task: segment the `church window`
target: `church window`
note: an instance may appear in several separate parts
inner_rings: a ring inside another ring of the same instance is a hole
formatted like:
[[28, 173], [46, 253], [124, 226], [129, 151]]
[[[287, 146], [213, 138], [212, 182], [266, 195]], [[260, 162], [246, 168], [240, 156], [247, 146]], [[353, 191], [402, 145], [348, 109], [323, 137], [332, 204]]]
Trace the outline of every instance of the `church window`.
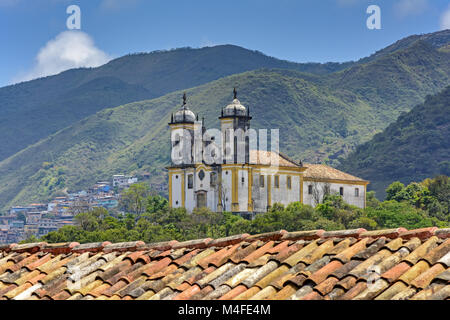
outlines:
[[274, 178], [274, 186], [275, 188], [279, 188], [279, 177], [277, 174]]
[[355, 188], [355, 197], [359, 197], [359, 188]]
[[210, 186], [215, 186], [217, 182], [216, 179], [217, 181], [217, 174], [215, 172], [211, 172], [210, 175]]
[[242, 175], [241, 180], [242, 184], [246, 183], [245, 182], [245, 179]]
[[340, 195], [343, 196], [344, 194], [344, 188], [342, 187], [340, 187]]
[[292, 185], [291, 181], [291, 177], [289, 175], [287, 178], [287, 188], [290, 189], [291, 189]]
[[308, 194], [312, 195], [313, 191], [313, 186], [312, 185], [308, 185]]
[[178, 179], [178, 175], [176, 175], [175, 178]]
[[260, 187], [264, 188], [265, 184], [265, 179], [264, 175], [260, 175], [260, 181], [259, 179], [260, 183]]
[[188, 189], [192, 189], [193, 187], [193, 176], [194, 175], [190, 174], [188, 176]]
[[180, 202], [176, 201], [176, 205], [178, 205], [178, 203]]
[[203, 180], [205, 176], [205, 172], [202, 170], [201, 169], [198, 175], [200, 180], [202, 181]]

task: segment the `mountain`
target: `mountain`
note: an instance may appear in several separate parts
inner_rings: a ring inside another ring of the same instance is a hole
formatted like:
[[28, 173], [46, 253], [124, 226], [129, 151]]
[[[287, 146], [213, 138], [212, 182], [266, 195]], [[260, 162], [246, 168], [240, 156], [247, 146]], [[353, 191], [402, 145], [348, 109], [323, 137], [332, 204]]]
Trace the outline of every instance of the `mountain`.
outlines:
[[[232, 87], [238, 87], [240, 101], [250, 108], [253, 117], [252, 126], [258, 128], [280, 128], [280, 150], [295, 159], [311, 162], [323, 162], [336, 166], [358, 145], [367, 141], [394, 121], [402, 112], [409, 111], [429, 94], [435, 94], [450, 84], [450, 53], [444, 44], [437, 46], [419, 39], [402, 48], [379, 54], [377, 58], [349, 65], [340, 71], [336, 66], [334, 72], [318, 71], [324, 65], [315, 65], [316, 74], [297, 71], [305, 66], [280, 61], [277, 69], [265, 68], [231, 75], [187, 89], [189, 107], [205, 119], [207, 128], [218, 127], [219, 110], [231, 101]], [[0, 208], [32, 201], [44, 201], [64, 191], [75, 191], [89, 186], [97, 180], [104, 180], [120, 172], [137, 174], [149, 171], [152, 185], [163, 189], [167, 187], [164, 168], [169, 162], [169, 133], [167, 124], [171, 113], [181, 106], [181, 89], [156, 98], [104, 109], [76, 121], [64, 127], [41, 139], [0, 162]], [[153, 90], [161, 95], [156, 80], [144, 77], [145, 72], [131, 72], [145, 65], [136, 61], [154, 56], [162, 59], [171, 53], [180, 59], [177, 63], [183, 71], [178, 72], [167, 60], [152, 63], [152, 74], [161, 76], [161, 81], [172, 84], [170, 75], [157, 67], [167, 63], [173, 79], [174, 88], [196, 82], [191, 80], [201, 70], [210, 77], [223, 72], [221, 65], [235, 65], [234, 61], [218, 65], [214, 72], [204, 70], [206, 57], [195, 62], [195, 55], [204, 49], [184, 49], [147, 55], [127, 56], [94, 70], [99, 74], [79, 75], [90, 70], [73, 70], [60, 74], [65, 76], [73, 74], [71, 81], [78, 77], [77, 86], [72, 86], [66, 98], [75, 97], [81, 105], [87, 98], [84, 92], [93, 92], [107, 99], [115, 92], [114, 86], [126, 86], [128, 92], [138, 95]], [[240, 51], [244, 48], [225, 46], [205, 49], [219, 51], [225, 48]], [[107, 78], [110, 94], [105, 95], [101, 86]], [[56, 76], [38, 80], [37, 83], [52, 81], [57, 85]], [[253, 51], [252, 58], [271, 59]], [[42, 90], [41, 97], [47, 98], [55, 93]], [[6, 122], [9, 128], [23, 124]], [[112, 75], [116, 72], [123, 75], [119, 80]], [[206, 56], [211, 57], [211, 67], [217, 53]], [[22, 100], [26, 93], [18, 89]], [[246, 65], [255, 66], [254, 62], [247, 61]], [[111, 64], [122, 62], [124, 67]], [[28, 114], [36, 117], [40, 112]], [[48, 120], [42, 119], [41, 124]]]
[[231, 45], [223, 45], [198, 49], [185, 48], [173, 50], [129, 55], [113, 60], [106, 64], [97, 68], [85, 68], [69, 70], [56, 75], [0, 88], [0, 124], [3, 133], [0, 137], [0, 161], [47, 136], [105, 108], [118, 106], [126, 103], [159, 97], [170, 92], [200, 85], [229, 75], [262, 68], [283, 68], [321, 74], [337, 71], [343, 68], [348, 64], [332, 63], [325, 64], [313, 63], [300, 64], [276, 59], [258, 52]]
[[[288, 70], [272, 69], [256, 70], [230, 76], [187, 90], [188, 106], [201, 117], [205, 117], [205, 126], [218, 129], [220, 110], [232, 100], [231, 89], [237, 85], [241, 102], [250, 108], [253, 117], [252, 126], [256, 128], [280, 128], [280, 150], [296, 160], [337, 163], [359, 144], [369, 140], [373, 135], [386, 127], [403, 110], [411, 108], [424, 98], [427, 92], [439, 91], [450, 83], [450, 54], [439, 51], [421, 42], [416, 47], [397, 52], [362, 65], [354, 66], [347, 70], [327, 75], [314, 75]], [[75, 191], [88, 186], [98, 180], [103, 180], [119, 172], [133, 173], [150, 172], [152, 185], [166, 188], [166, 176], [164, 168], [169, 162], [170, 153], [168, 124], [171, 113], [180, 108], [182, 91], [177, 91], [159, 98], [137, 102], [103, 110], [51, 135], [37, 143], [0, 162], [0, 203], [4, 206], [46, 199], [64, 190]], [[398, 91], [384, 90], [387, 81], [394, 83]], [[416, 79], [434, 79], [430, 82], [422, 83]]]
[[448, 45], [450, 37], [450, 29], [440, 31], [426, 34], [416, 35], [412, 35], [397, 41], [391, 45], [376, 52], [370, 56], [360, 59], [357, 63], [365, 63], [390, 54], [396, 52], [396, 51], [405, 49], [413, 45], [418, 42], [424, 42], [436, 49], [438, 49]]
[[0, 137], [0, 161], [49, 135], [101, 110], [140, 100], [156, 98], [171, 92], [201, 85], [230, 75], [263, 68], [276, 68], [293, 70], [320, 75], [325, 75], [346, 69], [355, 65], [361, 65], [409, 48], [419, 42], [423, 42], [435, 49], [443, 48], [450, 43], [450, 30], [430, 34], [410, 36], [357, 62], [337, 63], [296, 63], [277, 59], [258, 52], [231, 45], [223, 45], [198, 49], [184, 48], [166, 51], [157, 51], [150, 53], [131, 54], [114, 60], [97, 68], [85, 68], [69, 70], [56, 75], [0, 88], [0, 125], [3, 133]]
[[429, 177], [433, 177], [440, 174], [450, 175], [450, 85], [438, 94], [433, 96], [427, 96], [425, 102], [413, 108], [410, 112], [402, 114], [395, 122], [391, 124], [381, 133], [377, 134], [369, 141], [361, 145], [342, 162], [340, 169], [349, 171], [357, 175], [363, 176], [371, 181], [370, 188], [376, 191], [378, 196], [385, 197], [384, 190], [392, 181], [400, 181], [406, 184], [414, 181], [419, 182]]

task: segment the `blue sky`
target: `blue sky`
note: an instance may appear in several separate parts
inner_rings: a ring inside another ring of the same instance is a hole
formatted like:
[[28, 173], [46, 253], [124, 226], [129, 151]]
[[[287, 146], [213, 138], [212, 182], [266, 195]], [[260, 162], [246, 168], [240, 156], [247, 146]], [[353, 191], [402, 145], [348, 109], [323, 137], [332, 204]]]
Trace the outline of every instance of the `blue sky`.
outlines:
[[[450, 27], [450, 5], [448, 0], [230, 0], [82, 0], [78, 1], [60, 0], [0, 0], [0, 86], [56, 72], [73, 66], [98, 65], [116, 57], [135, 52], [144, 52], [188, 46], [199, 47], [221, 44], [233, 44], [260, 51], [268, 55], [297, 62], [320, 62], [358, 60], [408, 35], [432, 32]], [[66, 21], [69, 16], [65, 9], [74, 3], [81, 8], [81, 32], [67, 30]], [[381, 8], [381, 30], [370, 30], [366, 27], [367, 7], [373, 4]], [[73, 55], [66, 60], [62, 52]]]

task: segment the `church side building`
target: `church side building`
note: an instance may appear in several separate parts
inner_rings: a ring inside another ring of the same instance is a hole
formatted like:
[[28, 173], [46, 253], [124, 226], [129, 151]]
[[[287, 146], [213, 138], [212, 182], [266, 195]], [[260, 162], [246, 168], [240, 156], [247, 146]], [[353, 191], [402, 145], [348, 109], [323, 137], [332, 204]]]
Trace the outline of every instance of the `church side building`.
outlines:
[[[250, 111], [239, 102], [235, 90], [233, 102], [222, 109], [220, 117], [220, 131], [217, 136], [204, 138], [206, 130], [203, 124], [187, 106], [185, 94], [183, 98], [183, 105], [171, 118], [169, 125], [171, 131], [172, 165], [168, 167], [169, 191], [169, 205], [174, 208], [184, 207], [190, 212], [196, 208], [206, 207], [215, 212], [229, 211], [249, 217], [259, 213], [264, 213], [275, 203], [286, 205], [293, 202], [299, 202], [315, 206], [322, 201], [325, 194], [340, 194], [347, 203], [364, 208], [366, 201], [366, 187], [369, 182], [325, 165], [297, 163], [285, 155], [271, 151], [262, 151], [251, 148], [248, 135], [244, 134], [250, 129]], [[209, 164], [195, 156], [209, 149], [214, 150], [217, 140], [221, 140], [219, 146], [222, 157], [218, 163]], [[243, 133], [233, 135], [230, 131]]]

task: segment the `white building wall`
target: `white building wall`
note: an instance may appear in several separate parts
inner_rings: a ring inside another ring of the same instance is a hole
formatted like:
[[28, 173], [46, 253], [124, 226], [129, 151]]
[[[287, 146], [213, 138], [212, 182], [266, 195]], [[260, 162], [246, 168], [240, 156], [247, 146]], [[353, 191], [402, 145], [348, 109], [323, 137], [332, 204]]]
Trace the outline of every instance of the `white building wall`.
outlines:
[[194, 171], [191, 169], [187, 170], [186, 169], [184, 183], [186, 192], [185, 195], [186, 195], [185, 200], [185, 207], [190, 213], [196, 207], [196, 203], [194, 195], [195, 185], [195, 176], [194, 179], [193, 188], [189, 189], [188, 186], [188, 182], [189, 178], [187, 177], [191, 174], [194, 175]]
[[238, 170], [238, 191], [239, 211], [242, 212], [247, 212], [248, 210], [248, 170]]
[[[271, 178], [271, 184], [272, 188], [271, 191], [271, 195], [272, 205], [275, 203], [280, 203], [286, 206], [292, 202], [300, 201], [300, 183], [299, 176], [282, 173], [278, 174], [279, 178], [279, 188], [275, 188], [275, 174]], [[288, 189], [287, 184], [287, 179], [289, 175], [291, 178], [291, 189]]]
[[267, 209], [267, 175], [262, 174], [264, 178], [264, 186], [261, 186], [260, 181], [261, 172], [257, 171], [253, 172], [252, 194], [253, 206], [253, 210], [256, 212], [265, 212]]
[[172, 174], [172, 201], [171, 206], [174, 208], [178, 208], [182, 206], [182, 195], [181, 174], [183, 173], [176, 173]]
[[[364, 185], [349, 184], [337, 183], [327, 183], [330, 187], [330, 194], [340, 194], [340, 187], [344, 187], [344, 193], [343, 198], [346, 203], [356, 206], [360, 208], [364, 208], [365, 204], [365, 189]], [[325, 184], [324, 182], [318, 182], [304, 181], [303, 192], [303, 203], [313, 206], [317, 205], [313, 195], [309, 193], [309, 185], [313, 185], [313, 191], [316, 187], [319, 192], [320, 199], [323, 199], [323, 192]], [[355, 189], [359, 189], [359, 196], [355, 196]]]
[[225, 211], [231, 211], [232, 195], [231, 190], [232, 192], [232, 171], [228, 168], [224, 168], [222, 171], [222, 196], [224, 196], [225, 197], [221, 200], [225, 203], [225, 208], [222, 209]]

